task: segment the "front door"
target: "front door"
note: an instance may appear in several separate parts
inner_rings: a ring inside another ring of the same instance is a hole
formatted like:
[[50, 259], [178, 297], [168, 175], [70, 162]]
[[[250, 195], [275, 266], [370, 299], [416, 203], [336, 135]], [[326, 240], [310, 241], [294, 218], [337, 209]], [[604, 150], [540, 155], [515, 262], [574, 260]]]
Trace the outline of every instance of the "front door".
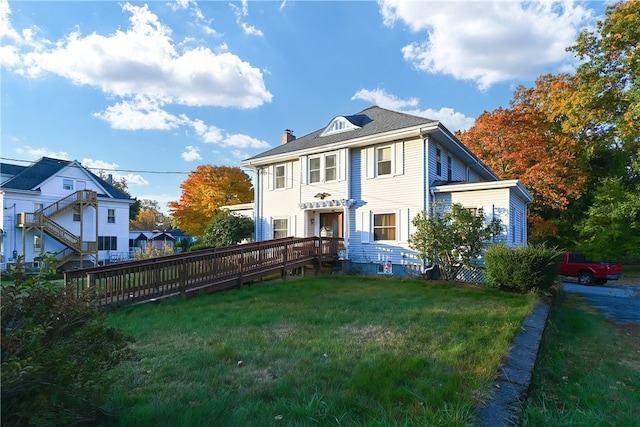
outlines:
[[326, 213], [320, 213], [320, 232], [321, 236], [326, 237], [344, 237], [343, 230], [343, 212], [330, 212]]

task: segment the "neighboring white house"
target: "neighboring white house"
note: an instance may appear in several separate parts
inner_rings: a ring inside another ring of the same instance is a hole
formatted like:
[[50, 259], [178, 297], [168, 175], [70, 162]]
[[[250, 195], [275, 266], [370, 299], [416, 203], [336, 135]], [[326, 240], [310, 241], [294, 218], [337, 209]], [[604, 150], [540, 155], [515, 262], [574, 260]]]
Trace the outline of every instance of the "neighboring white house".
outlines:
[[129, 207], [135, 201], [126, 194], [82, 166], [79, 162], [44, 157], [28, 166], [0, 163], [1, 218], [2, 228], [1, 254], [2, 270], [16, 261], [18, 256], [24, 256], [24, 262], [30, 264], [38, 261], [44, 252], [55, 254], [58, 260], [58, 266], [66, 268], [99, 264], [114, 257], [129, 257]]
[[241, 165], [255, 169], [255, 236], [258, 241], [287, 236], [343, 236], [351, 263], [382, 273], [406, 274], [410, 270], [421, 270], [424, 264], [408, 246], [408, 238], [415, 230], [411, 220], [421, 211], [429, 212], [433, 203], [440, 200], [445, 204], [458, 203], [470, 209], [484, 208], [485, 216], [501, 218], [504, 233], [497, 239], [511, 246], [527, 245], [527, 206], [534, 199], [518, 180], [502, 181], [447, 129], [440, 122], [373, 106], [354, 115], [334, 117], [326, 127], [299, 138], [294, 137], [291, 130], [284, 131], [281, 145], [243, 161]]

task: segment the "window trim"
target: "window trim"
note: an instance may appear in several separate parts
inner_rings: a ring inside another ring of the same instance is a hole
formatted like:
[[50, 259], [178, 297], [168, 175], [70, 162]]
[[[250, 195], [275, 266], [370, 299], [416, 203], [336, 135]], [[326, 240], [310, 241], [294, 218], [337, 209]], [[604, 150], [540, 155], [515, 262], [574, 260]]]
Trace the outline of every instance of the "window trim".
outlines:
[[117, 251], [117, 236], [98, 236], [98, 250], [101, 251]]
[[[286, 188], [287, 172], [287, 168], [285, 163], [280, 164], [274, 165], [274, 189], [282, 189]], [[280, 176], [278, 175], [278, 171], [281, 167], [282, 171], [282, 175]], [[279, 179], [281, 179], [282, 183], [283, 184], [279, 185]]]
[[107, 223], [111, 224], [115, 224], [116, 220], [116, 212], [114, 208], [108, 208], [107, 211]]
[[438, 147], [436, 147], [436, 152], [435, 156], [436, 164], [436, 175], [439, 177], [443, 176], [442, 175], [442, 150]]
[[[308, 183], [313, 184], [322, 182], [322, 156], [318, 155], [317, 156], [309, 157], [308, 160]], [[317, 160], [317, 168], [312, 168], [312, 161], [314, 161]], [[312, 175], [314, 172], [317, 173], [317, 180], [312, 180]]]
[[74, 189], [74, 180], [69, 178], [63, 178], [63, 186], [62, 184], [63, 190], [69, 190], [73, 191]]
[[[396, 242], [398, 238], [397, 232], [398, 222], [398, 212], [373, 212], [371, 220], [372, 221], [371, 225], [372, 241], [375, 242]], [[383, 215], [388, 216], [393, 216], [393, 225], [386, 225], [376, 226], [376, 217]], [[377, 237], [376, 229], [393, 230], [393, 235], [391, 239], [382, 239]]]
[[[338, 179], [338, 154], [336, 153], [329, 153], [324, 155], [324, 165], [323, 169], [324, 175], [324, 181], [326, 182], [330, 182], [337, 181]], [[334, 163], [333, 167], [328, 167], [327, 164], [327, 159], [333, 157], [334, 159]], [[330, 169], [334, 171], [334, 178], [330, 180], [327, 176], [327, 171], [330, 170]]]
[[[387, 176], [393, 176], [393, 149], [392, 145], [382, 145], [384, 146], [375, 147], [374, 153], [375, 159], [375, 167], [376, 177]], [[379, 157], [379, 153], [388, 148], [389, 156], [388, 160], [380, 161]], [[389, 168], [388, 172], [384, 173], [380, 173], [380, 162], [389, 163]]]
[[[279, 217], [277, 218], [273, 218], [272, 221], [272, 234], [274, 239], [288, 237], [289, 233], [289, 218], [283, 217]], [[284, 221], [285, 228], [277, 228], [276, 230], [276, 222], [282, 222], [280, 221]], [[281, 236], [277, 237], [276, 234], [278, 232], [283, 232], [284, 230], [284, 236]]]

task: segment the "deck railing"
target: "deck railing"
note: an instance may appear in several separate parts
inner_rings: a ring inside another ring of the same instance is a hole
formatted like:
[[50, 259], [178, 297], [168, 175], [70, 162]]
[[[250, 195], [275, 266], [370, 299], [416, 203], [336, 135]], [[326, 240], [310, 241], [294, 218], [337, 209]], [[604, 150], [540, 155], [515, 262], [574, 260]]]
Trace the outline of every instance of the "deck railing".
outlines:
[[308, 238], [286, 238], [220, 248], [202, 250], [180, 254], [77, 270], [65, 271], [65, 283], [78, 293], [90, 290], [94, 293], [100, 305], [125, 305], [152, 299], [158, 299], [181, 295], [186, 296], [197, 293], [213, 292], [243, 285], [257, 279], [275, 274], [286, 275], [287, 271], [292, 270], [311, 264], [315, 266], [316, 272], [322, 260], [331, 260], [335, 258], [338, 248], [343, 242], [342, 238], [312, 237]]

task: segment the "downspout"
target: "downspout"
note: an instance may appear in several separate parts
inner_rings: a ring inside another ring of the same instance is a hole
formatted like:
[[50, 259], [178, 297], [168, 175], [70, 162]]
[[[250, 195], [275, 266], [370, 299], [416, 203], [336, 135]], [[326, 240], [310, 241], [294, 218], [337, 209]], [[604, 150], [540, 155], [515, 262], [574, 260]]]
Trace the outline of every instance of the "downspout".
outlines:
[[[423, 166], [423, 212], [427, 212], [428, 206], [430, 206], [429, 200], [429, 196], [431, 193], [431, 198], [433, 198], [433, 191], [429, 183], [429, 143], [428, 136], [425, 136], [423, 140], [424, 163]], [[423, 275], [431, 271], [435, 268], [435, 264], [430, 264], [428, 267], [426, 260], [423, 260]], [[420, 133], [423, 134], [422, 130], [421, 128]]]
[[344, 161], [346, 189], [346, 206], [344, 207], [343, 242], [345, 247], [346, 253], [346, 258], [349, 259], [350, 234], [350, 223], [351, 209], [352, 205], [348, 202], [351, 198], [351, 192], [350, 161], [350, 149], [345, 147], [344, 152]]
[[256, 202], [256, 211], [254, 215], [255, 224], [254, 225], [254, 229], [255, 237], [256, 241], [262, 241], [262, 217], [261, 213], [262, 209], [262, 176], [262, 168], [256, 168], [256, 196], [255, 194]]

